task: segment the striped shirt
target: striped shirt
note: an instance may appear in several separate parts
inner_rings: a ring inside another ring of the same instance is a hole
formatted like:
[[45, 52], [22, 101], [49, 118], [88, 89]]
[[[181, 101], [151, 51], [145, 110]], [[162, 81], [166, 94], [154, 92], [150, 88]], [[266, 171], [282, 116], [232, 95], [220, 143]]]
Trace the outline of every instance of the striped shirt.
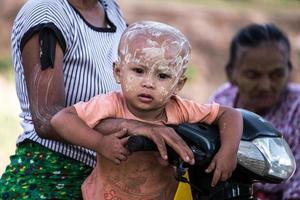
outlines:
[[82, 147], [66, 144], [59, 142], [40, 138], [35, 131], [29, 107], [29, 101], [24, 78], [24, 72], [22, 64], [21, 51], [25, 44], [31, 36], [39, 31], [45, 25], [50, 26], [54, 31], [63, 50], [64, 54], [64, 67], [63, 65], [66, 105], [69, 106], [80, 101], [86, 101], [96, 95], [118, 90], [120, 89], [113, 78], [112, 69], [112, 63], [117, 57], [117, 49], [120, 37], [126, 27], [126, 23], [123, 18], [118, 6], [113, 0], [103, 0], [99, 1], [104, 8], [109, 24], [107, 28], [96, 27], [88, 23], [78, 11], [65, 0], [29, 0], [22, 8], [19, 12], [14, 22], [12, 36], [12, 53], [16, 79], [16, 88], [21, 108], [20, 119], [24, 131], [17, 140], [17, 144], [27, 139], [37, 142], [42, 145], [55, 151], [82, 162], [90, 166], [95, 166], [95, 152], [89, 150]]

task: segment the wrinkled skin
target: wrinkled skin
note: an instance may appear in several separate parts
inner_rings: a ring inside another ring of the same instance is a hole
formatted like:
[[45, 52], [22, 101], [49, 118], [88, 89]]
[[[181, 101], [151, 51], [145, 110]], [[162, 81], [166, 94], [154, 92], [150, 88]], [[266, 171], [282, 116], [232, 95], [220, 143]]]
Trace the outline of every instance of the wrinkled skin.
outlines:
[[285, 89], [290, 78], [290, 69], [288, 65], [288, 59], [289, 55], [286, 53], [285, 46], [277, 42], [266, 42], [255, 48], [251, 47], [241, 47], [240, 51], [234, 64], [234, 69], [230, 78], [231, 82], [239, 88], [239, 95], [236, 103], [237, 107], [241, 107], [250, 110], [259, 114], [263, 114], [280, 102], [280, 98]]

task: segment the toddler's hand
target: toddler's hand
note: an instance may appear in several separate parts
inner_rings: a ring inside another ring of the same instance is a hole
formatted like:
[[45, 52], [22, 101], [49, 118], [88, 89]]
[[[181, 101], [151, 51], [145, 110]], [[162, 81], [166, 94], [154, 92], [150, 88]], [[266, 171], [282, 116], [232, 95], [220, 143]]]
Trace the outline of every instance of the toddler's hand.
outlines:
[[127, 136], [127, 129], [123, 129], [113, 134], [108, 135], [103, 137], [99, 143], [98, 152], [99, 153], [116, 164], [120, 164], [121, 162], [126, 160], [128, 155], [129, 155], [129, 152], [125, 146], [126, 146], [129, 136]]
[[217, 184], [219, 180], [224, 181], [231, 177], [232, 173], [236, 167], [237, 161], [237, 155], [235, 151], [230, 151], [232, 150], [226, 149], [226, 150], [221, 148], [218, 152], [214, 157], [209, 166], [205, 171], [207, 173], [214, 171], [214, 174], [212, 179], [211, 186], [213, 187]]

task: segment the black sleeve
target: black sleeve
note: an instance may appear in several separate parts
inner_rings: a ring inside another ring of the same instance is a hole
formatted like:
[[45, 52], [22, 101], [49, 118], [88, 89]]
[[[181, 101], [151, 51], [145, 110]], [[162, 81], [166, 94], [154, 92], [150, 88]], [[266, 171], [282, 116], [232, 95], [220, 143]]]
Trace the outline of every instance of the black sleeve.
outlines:
[[54, 67], [55, 53], [55, 49], [57, 41], [65, 54], [66, 46], [65, 39], [64, 39], [60, 30], [52, 23], [48, 23], [46, 24], [41, 24], [34, 27], [28, 30], [24, 36], [21, 41], [21, 51], [22, 51], [27, 41], [36, 33], [40, 34], [39, 35], [40, 54], [40, 58], [41, 66], [42, 70], [46, 69], [49, 67]]

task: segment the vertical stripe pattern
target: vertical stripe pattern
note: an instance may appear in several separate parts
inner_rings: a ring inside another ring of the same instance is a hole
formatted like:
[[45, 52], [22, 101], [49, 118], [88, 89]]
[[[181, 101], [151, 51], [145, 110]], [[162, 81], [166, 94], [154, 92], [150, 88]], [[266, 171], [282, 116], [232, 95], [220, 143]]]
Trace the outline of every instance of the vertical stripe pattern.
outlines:
[[24, 72], [21, 60], [21, 43], [24, 39], [26, 35], [30, 35], [39, 30], [39, 26], [50, 23], [54, 25], [60, 32], [66, 45], [64, 57], [64, 79], [66, 99], [66, 105], [69, 106], [80, 101], [86, 101], [95, 95], [109, 92], [119, 90], [119, 86], [115, 82], [112, 73], [112, 63], [117, 56], [117, 48], [120, 37], [126, 26], [126, 24], [118, 7], [113, 0], [105, 0], [99, 1], [103, 6], [111, 26], [107, 28], [94, 27], [85, 20], [76, 9], [69, 4], [67, 0], [28, 0], [19, 12], [14, 23], [12, 35], [12, 54], [15, 72], [17, 95], [19, 99], [22, 110], [20, 114], [21, 122], [24, 132], [19, 136], [17, 144], [27, 139], [35, 141], [48, 148], [85, 163], [90, 166], [95, 166], [95, 152], [89, 150], [81, 147], [66, 144], [55, 141], [40, 138], [35, 132], [29, 108], [29, 101], [24, 78]]

